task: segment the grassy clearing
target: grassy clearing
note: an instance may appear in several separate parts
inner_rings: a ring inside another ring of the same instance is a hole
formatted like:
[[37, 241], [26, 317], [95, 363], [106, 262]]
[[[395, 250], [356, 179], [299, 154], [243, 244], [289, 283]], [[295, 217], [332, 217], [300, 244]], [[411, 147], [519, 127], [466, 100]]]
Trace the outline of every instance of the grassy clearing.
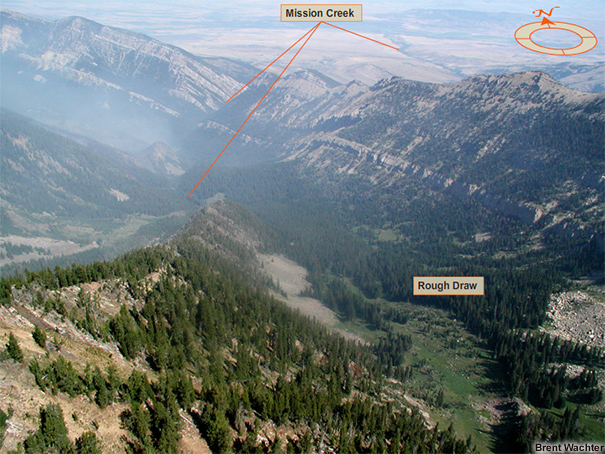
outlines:
[[[410, 316], [407, 324], [393, 324], [397, 332], [412, 336], [413, 345], [411, 350], [406, 354], [405, 365], [413, 368], [413, 376], [405, 385], [407, 393], [425, 404], [424, 410], [428, 412], [432, 421], [438, 423], [440, 428], [445, 429], [452, 423], [458, 436], [464, 438], [471, 437], [479, 452], [489, 452], [494, 450], [495, 439], [491, 431], [492, 426], [498, 423], [498, 414], [494, 409], [495, 404], [502, 400], [498, 387], [499, 365], [494, 361], [480, 339], [466, 331], [461, 322], [451, 318], [445, 311], [433, 308], [419, 306], [408, 303], [397, 303], [375, 300], [376, 304], [403, 309]], [[341, 322], [343, 329], [353, 332], [371, 343], [375, 342], [383, 333], [369, 328], [360, 322]], [[443, 394], [443, 403], [439, 402], [440, 390]]]
[[603, 304], [605, 304], [605, 290], [604, 286], [596, 287], [598, 286], [592, 286], [582, 291], [586, 293], [597, 302]]
[[579, 420], [581, 426], [585, 427], [587, 437], [585, 438], [592, 440], [601, 442], [605, 442], [605, 426], [604, 422], [605, 418], [605, 413], [601, 412], [593, 412], [589, 411], [586, 413], [581, 413]]
[[[494, 450], [495, 439], [492, 433], [492, 425], [499, 424], [498, 413], [494, 408], [502, 399], [497, 388], [497, 381], [500, 376], [497, 363], [491, 359], [491, 355], [479, 339], [465, 330], [461, 322], [454, 319], [446, 312], [438, 309], [406, 303], [375, 300], [369, 302], [386, 308], [403, 309], [409, 318], [406, 324], [392, 324], [394, 331], [411, 336], [413, 347], [405, 356], [405, 365], [413, 368], [413, 377], [403, 385], [407, 394], [418, 400], [423, 410], [428, 411], [431, 421], [439, 423], [439, 428], [446, 429], [452, 422], [458, 437], [471, 437], [479, 452], [489, 452]], [[346, 321], [340, 319], [334, 328], [348, 332], [372, 344], [376, 343], [386, 333], [374, 329], [362, 320]], [[350, 289], [359, 295], [363, 296], [349, 280]], [[443, 403], [438, 402], [437, 394], [443, 391]], [[281, 276], [280, 281], [286, 282], [287, 276]]]
[[[500, 398], [492, 391], [498, 365], [494, 362], [480, 340], [466, 331], [460, 322], [451, 319], [445, 312], [434, 309], [426, 309], [423, 315], [410, 318], [409, 322], [400, 328], [402, 332], [412, 335], [413, 347], [406, 363], [415, 369], [410, 385], [412, 394], [431, 405], [429, 412], [434, 420], [445, 426], [452, 422], [458, 435], [465, 438], [471, 436], [480, 452], [491, 451], [494, 447], [494, 439], [489, 433], [491, 429], [490, 424], [498, 423], [487, 411], [490, 402]], [[443, 405], [437, 401], [437, 392], [443, 390]]]
[[[189, 218], [190, 212], [180, 211], [163, 217], [139, 216], [132, 216], [122, 219], [66, 219], [47, 216], [48, 222], [39, 234], [35, 234], [31, 231], [27, 233], [18, 232], [29, 241], [38, 241], [44, 252], [21, 255], [17, 255], [11, 260], [0, 261], [0, 274], [7, 275], [22, 273], [25, 268], [35, 271], [44, 267], [67, 266], [74, 262], [81, 263], [89, 263], [93, 261], [111, 259], [127, 251], [161, 241], [176, 232]], [[43, 246], [46, 244], [52, 244], [51, 248]], [[37, 226], [43, 225], [37, 222]]]
[[399, 233], [395, 230], [390, 229], [386, 230], [382, 229], [377, 232], [377, 237], [378, 241], [387, 242], [397, 242], [400, 240], [399, 235]]
[[383, 331], [378, 331], [369, 327], [367, 324], [360, 320], [351, 321], [349, 322], [340, 320], [335, 326], [335, 328], [351, 333], [357, 336], [367, 342], [372, 344], [378, 341], [379, 338], [383, 335]]

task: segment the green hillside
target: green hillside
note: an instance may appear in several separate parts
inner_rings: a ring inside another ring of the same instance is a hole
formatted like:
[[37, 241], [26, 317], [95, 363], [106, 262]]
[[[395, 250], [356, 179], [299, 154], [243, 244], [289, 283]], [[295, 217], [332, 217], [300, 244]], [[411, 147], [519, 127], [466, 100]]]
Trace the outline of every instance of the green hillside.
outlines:
[[[388, 370], [371, 348], [343, 340], [316, 323], [292, 312], [239, 272], [222, 255], [210, 251], [194, 238], [195, 224], [189, 224], [186, 232], [165, 245], [134, 251], [114, 261], [38, 272], [2, 281], [3, 304], [24, 313], [50, 340], [24, 350], [24, 358], [3, 359], [20, 363], [19, 370], [29, 370], [26, 381], [42, 390], [47, 403], [83, 399], [103, 409], [112, 408], [114, 402], [124, 408], [119, 417], [126, 434], [123, 447], [135, 451], [178, 452], [184, 417], [189, 416], [213, 452], [265, 452], [306, 451], [312, 446], [349, 451], [406, 452], [413, 446], [431, 452], [468, 452], [471, 441], [457, 440], [451, 430], [443, 432], [428, 428], [424, 419], [401, 398], [384, 399], [382, 395], [400, 396], [405, 384], [395, 380], [385, 380]], [[37, 452], [41, 449], [75, 449], [68, 439], [60, 442], [49, 433], [48, 418], [62, 419], [55, 407], [45, 406], [40, 409], [41, 422], [37, 432], [23, 439], [24, 452]], [[112, 355], [102, 355], [92, 345], [115, 344], [118, 350]], [[15, 330], [20, 337], [24, 327], [5, 322], [1, 326], [3, 336]], [[12, 417], [21, 420], [24, 416], [16, 401], [11, 403]], [[277, 435], [267, 436], [267, 426], [277, 427]], [[81, 346], [84, 335], [91, 347]], [[85, 435], [69, 433], [70, 437], [81, 436], [79, 447]], [[54, 334], [49, 328], [62, 325]], [[105, 441], [96, 435], [102, 448]], [[73, 343], [80, 338], [79, 348]]]

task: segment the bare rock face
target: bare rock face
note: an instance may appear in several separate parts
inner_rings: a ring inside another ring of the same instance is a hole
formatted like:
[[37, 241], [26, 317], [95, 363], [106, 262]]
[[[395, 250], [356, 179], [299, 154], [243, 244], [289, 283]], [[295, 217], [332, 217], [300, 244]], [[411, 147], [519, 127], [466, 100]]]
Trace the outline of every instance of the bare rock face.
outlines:
[[549, 332], [554, 335], [563, 339], [579, 341], [593, 347], [605, 348], [605, 304], [585, 293], [578, 291], [574, 292], [568, 292], [552, 295], [547, 316], [550, 321], [551, 330]]

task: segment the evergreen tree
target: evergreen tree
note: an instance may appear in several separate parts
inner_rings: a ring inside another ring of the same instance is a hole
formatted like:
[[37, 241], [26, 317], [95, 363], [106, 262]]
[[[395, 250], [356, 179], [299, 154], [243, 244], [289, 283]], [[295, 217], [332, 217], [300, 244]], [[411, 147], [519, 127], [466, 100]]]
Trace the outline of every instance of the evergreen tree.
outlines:
[[32, 336], [34, 340], [41, 348], [45, 348], [46, 347], [46, 343], [47, 337], [45, 332], [40, 329], [38, 325], [36, 325], [33, 332], [32, 331]]
[[3, 277], [0, 277], [0, 305], [9, 305], [12, 300], [12, 289], [11, 282]]
[[67, 435], [67, 428], [66, 428], [61, 407], [55, 404], [49, 404], [45, 407], [40, 409], [40, 425], [38, 430], [24, 441], [24, 449], [26, 454], [36, 454], [40, 453], [57, 454], [70, 454], [74, 453], [74, 447]]
[[17, 340], [11, 331], [9, 335], [9, 340], [6, 346], [6, 352], [10, 358], [17, 362], [22, 362], [24, 357], [21, 349]]
[[5, 413], [1, 408], [0, 411], [0, 446], [2, 446], [7, 426], [7, 422], [10, 417], [11, 412], [9, 409], [9, 414]]
[[223, 411], [215, 411], [212, 419], [208, 425], [208, 429], [206, 435], [206, 439], [212, 451], [218, 453], [226, 453], [230, 451], [231, 443], [230, 444], [231, 435], [228, 421]]
[[106, 407], [110, 402], [109, 392], [108, 391], [105, 380], [102, 377], [94, 382], [97, 390], [96, 399], [95, 399], [98, 406], [102, 408]]
[[100, 443], [95, 433], [90, 431], [82, 434], [82, 436], [76, 439], [76, 454], [102, 454]]
[[136, 402], [132, 402], [131, 407], [132, 423], [130, 429], [134, 436], [138, 439], [142, 446], [147, 447], [151, 445], [151, 440], [149, 434], [149, 422], [150, 420], [148, 412], [144, 410], [143, 406]]

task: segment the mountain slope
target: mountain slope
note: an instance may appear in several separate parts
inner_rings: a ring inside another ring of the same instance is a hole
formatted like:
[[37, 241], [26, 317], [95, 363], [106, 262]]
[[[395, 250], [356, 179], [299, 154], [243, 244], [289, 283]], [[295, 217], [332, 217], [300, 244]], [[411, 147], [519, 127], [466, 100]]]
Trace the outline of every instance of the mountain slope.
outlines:
[[151, 143], [157, 140], [174, 141], [174, 135], [193, 126], [207, 113], [217, 109], [224, 100], [257, 72], [249, 65], [222, 58], [207, 59], [194, 56], [178, 48], [160, 42], [141, 34], [102, 25], [80, 17], [70, 17], [54, 21], [33, 18], [9, 11], [1, 11], [3, 72], [2, 97], [4, 106], [46, 122], [116, 145], [135, 147], [141, 142]]
[[372, 91], [341, 111], [336, 117], [355, 116], [358, 120], [354, 125], [329, 132], [307, 137], [289, 157], [339, 173], [351, 173], [388, 184], [400, 179], [420, 179], [437, 191], [446, 191], [461, 197], [474, 197], [487, 207], [531, 224], [541, 220], [546, 226], [566, 222], [577, 225], [575, 230], [587, 228], [603, 233], [599, 225], [603, 207], [602, 151], [605, 126], [605, 95], [585, 94], [564, 87], [543, 73], [520, 73], [506, 76], [478, 76], [450, 86], [439, 86], [396, 80], [377, 85]]
[[[340, 85], [323, 75], [314, 71], [301, 70], [281, 78], [263, 101], [242, 130], [221, 158], [221, 164], [226, 164], [239, 166], [265, 162], [277, 159], [284, 152], [284, 148], [295, 138], [302, 137], [312, 132], [311, 128], [323, 118], [347, 105], [369, 90], [368, 86], [355, 81], [345, 85]], [[197, 129], [184, 139], [182, 147], [192, 163], [212, 161], [229, 141], [273, 83], [275, 77], [265, 76], [256, 80], [245, 90], [200, 124]]]
[[110, 216], [117, 217], [136, 213], [152, 215], [161, 215], [171, 212], [174, 194], [163, 184], [161, 179], [137, 167], [131, 158], [108, 147], [93, 149], [38, 127], [26, 118], [3, 109], [1, 118], [2, 144], [2, 188], [3, 200], [9, 209], [24, 208], [33, 213], [40, 214], [44, 212], [59, 216], [106, 217]]
[[[259, 143], [254, 152], [257, 160], [280, 159], [294, 162], [327, 180], [344, 179], [351, 174], [373, 184], [377, 190], [421, 184], [431, 190], [463, 198], [474, 198], [487, 208], [530, 224], [542, 221], [542, 228], [574, 234], [603, 235], [600, 221], [603, 210], [602, 150], [605, 127], [605, 95], [579, 92], [563, 86], [544, 73], [529, 72], [498, 76], [476, 76], [455, 84], [440, 85], [409, 81], [395, 78], [383, 81], [370, 88], [355, 83], [334, 88], [323, 86], [319, 80], [314, 81], [314, 90], [302, 89], [300, 81], [309, 82], [309, 75], [296, 73], [280, 82], [243, 129], [246, 144]], [[236, 98], [211, 118], [213, 130], [235, 131], [241, 119], [234, 111], [246, 112], [245, 101]], [[236, 140], [226, 152], [235, 161], [243, 143]], [[210, 127], [206, 123], [192, 136], [197, 139], [204, 136]]]
[[[145, 242], [170, 233], [160, 231], [174, 223], [193, 207], [163, 179], [137, 166], [133, 158], [101, 144], [84, 145], [43, 129], [31, 120], [2, 108], [0, 115], [0, 144], [2, 151], [0, 162], [1, 178], [0, 182], [2, 233], [0, 240], [3, 252], [0, 264], [63, 255], [57, 241], [61, 241], [70, 253], [91, 249], [99, 251], [99, 242], [104, 241], [103, 248], [112, 248], [129, 238]], [[20, 245], [24, 253], [8, 259], [5, 254], [12, 245]], [[38, 246], [43, 253], [29, 255]], [[159, 230], [154, 231], [153, 224], [158, 223]]]
[[151, 146], [140, 152], [135, 155], [139, 165], [144, 168], [158, 174], [167, 176], [180, 175], [184, 173], [179, 159], [175, 152], [167, 145], [161, 142], [154, 142]]
[[[453, 432], [430, 428], [422, 416], [403, 397], [403, 382], [383, 379], [389, 369], [370, 349], [328, 334], [323, 327], [289, 310], [266, 293], [265, 288], [253, 285], [226, 259], [210, 251], [197, 239], [209, 232], [203, 211], [178, 235], [165, 245], [134, 251], [115, 261], [35, 273], [1, 281], [0, 336], [13, 346], [0, 357], [0, 371], [11, 386], [0, 387], [0, 403], [13, 408], [8, 419], [15, 429], [8, 432], [4, 447], [15, 448], [20, 441], [28, 454], [52, 448], [54, 434], [44, 422], [51, 402], [64, 409], [64, 446], [88, 429], [105, 452], [124, 452], [127, 448], [171, 453], [200, 451], [200, 436], [205, 439], [212, 452], [252, 452], [262, 448], [280, 452], [288, 445], [296, 450], [341, 451], [383, 450], [389, 445], [401, 452], [416, 446], [431, 452], [470, 452], [470, 441], [458, 440]], [[245, 222], [250, 216], [235, 206], [220, 206], [218, 212], [239, 214], [231, 223]], [[39, 406], [42, 420], [35, 436], [38, 421], [27, 414], [37, 412]]]

